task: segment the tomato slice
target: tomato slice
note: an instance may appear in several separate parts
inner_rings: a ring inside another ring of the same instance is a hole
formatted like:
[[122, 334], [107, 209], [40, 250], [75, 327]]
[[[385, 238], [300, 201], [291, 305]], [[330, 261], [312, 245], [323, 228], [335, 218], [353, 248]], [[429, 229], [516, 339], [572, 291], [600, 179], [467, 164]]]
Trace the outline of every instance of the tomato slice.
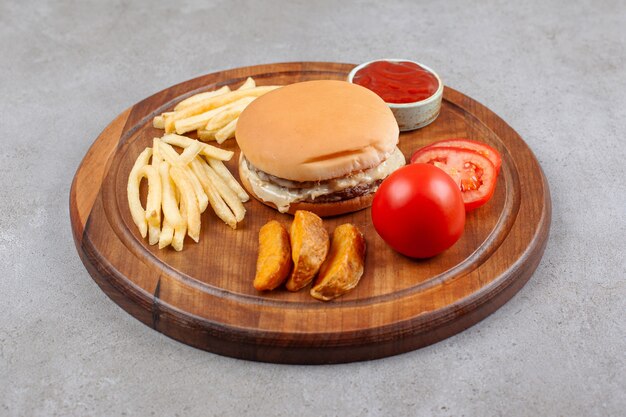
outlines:
[[444, 147], [446, 148], [451, 147], [472, 150], [484, 156], [490, 160], [494, 166], [496, 171], [496, 175], [499, 173], [502, 162], [499, 152], [492, 147], [482, 142], [459, 138], [449, 139], [436, 142], [421, 149], [433, 147]]
[[494, 193], [497, 175], [494, 165], [488, 158], [472, 150], [453, 147], [436, 147], [428, 146], [415, 152], [411, 159], [411, 163], [428, 163], [437, 166], [449, 174], [460, 188], [466, 211], [471, 211], [483, 205], [491, 198]]

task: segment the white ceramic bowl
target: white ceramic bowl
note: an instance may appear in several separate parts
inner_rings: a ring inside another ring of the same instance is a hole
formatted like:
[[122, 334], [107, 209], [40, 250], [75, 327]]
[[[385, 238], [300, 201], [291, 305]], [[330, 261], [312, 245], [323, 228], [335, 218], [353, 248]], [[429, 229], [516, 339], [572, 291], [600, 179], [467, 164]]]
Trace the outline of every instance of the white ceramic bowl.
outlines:
[[444, 85], [437, 73], [430, 68], [415, 61], [403, 59], [377, 59], [359, 65], [352, 69], [348, 76], [348, 81], [352, 83], [354, 75], [362, 68], [374, 62], [380, 61], [399, 62], [411, 62], [416, 64], [433, 74], [436, 78], [438, 82], [438, 88], [432, 96], [420, 101], [409, 103], [387, 103], [396, 118], [400, 131], [408, 131], [418, 129], [432, 123], [437, 117], [440, 111]]

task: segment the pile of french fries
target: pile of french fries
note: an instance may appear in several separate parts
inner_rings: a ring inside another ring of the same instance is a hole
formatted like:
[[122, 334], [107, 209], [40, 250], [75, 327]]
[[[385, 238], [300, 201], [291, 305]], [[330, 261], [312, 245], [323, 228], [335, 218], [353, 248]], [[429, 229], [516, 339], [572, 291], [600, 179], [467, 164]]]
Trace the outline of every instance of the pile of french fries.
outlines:
[[[138, 156], [130, 173], [127, 188], [128, 200], [133, 221], [137, 226], [142, 237], [148, 236], [150, 245], [157, 245], [161, 249], [171, 245], [176, 251], [182, 251], [185, 235], [189, 236], [196, 242], [200, 240], [201, 214], [210, 205], [220, 219], [234, 229], [243, 220], [246, 211], [242, 203], [249, 200], [249, 196], [232, 175], [223, 162], [233, 158], [233, 152], [215, 147], [184, 136], [173, 134], [167, 134], [160, 138], [154, 138], [152, 148], [148, 147]], [[146, 209], [143, 208], [140, 199], [140, 183], [143, 178], [147, 178], [148, 186]], [[177, 152], [173, 145], [183, 149], [182, 153]]]
[[199, 140], [208, 141], [214, 140], [221, 144], [226, 140], [234, 137], [238, 118], [247, 105], [260, 96], [279, 87], [280, 86], [257, 86], [253, 78], [249, 77], [237, 90], [232, 91], [228, 86], [223, 86], [217, 90], [194, 95], [178, 103], [173, 111], [163, 113], [153, 119], [153, 127], [160, 129], [164, 129], [166, 133], [175, 133], [181, 135], [195, 130]]

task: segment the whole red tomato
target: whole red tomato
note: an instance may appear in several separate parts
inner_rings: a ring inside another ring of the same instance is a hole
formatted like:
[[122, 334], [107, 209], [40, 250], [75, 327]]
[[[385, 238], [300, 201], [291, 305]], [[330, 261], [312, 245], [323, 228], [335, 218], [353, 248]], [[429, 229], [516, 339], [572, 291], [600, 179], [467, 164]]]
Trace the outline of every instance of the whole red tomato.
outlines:
[[412, 164], [400, 168], [383, 181], [375, 195], [372, 206], [372, 219], [375, 229], [385, 242], [397, 251], [407, 256], [417, 258], [427, 258], [437, 255], [452, 246], [461, 237], [465, 223], [465, 208], [459, 187], [449, 175], [439, 168], [430, 164]]

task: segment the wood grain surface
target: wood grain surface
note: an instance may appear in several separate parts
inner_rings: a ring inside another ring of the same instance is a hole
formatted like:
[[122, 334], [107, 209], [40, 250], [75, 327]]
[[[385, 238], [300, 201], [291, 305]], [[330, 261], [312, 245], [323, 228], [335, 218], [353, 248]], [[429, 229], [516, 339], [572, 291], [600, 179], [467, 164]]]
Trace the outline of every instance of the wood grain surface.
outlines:
[[[362, 230], [368, 243], [364, 277], [354, 291], [327, 304], [311, 298], [307, 289], [294, 294], [283, 289], [259, 294], [252, 286], [255, 269], [258, 229], [273, 218], [289, 226], [291, 218], [253, 200], [246, 204], [247, 217], [236, 231], [228, 228], [209, 209], [203, 214], [201, 240], [197, 245], [187, 238], [184, 251], [159, 250], [140, 237], [130, 215], [126, 195], [127, 178], [136, 156], [164, 131], [152, 128], [152, 117], [170, 109], [183, 98], [224, 85], [236, 86], [252, 75], [259, 85], [284, 84], [315, 79], [345, 79], [353, 64], [304, 62], [253, 66], [209, 74], [163, 90], [122, 112], [97, 138], [76, 172], [70, 195], [70, 214], [76, 248], [90, 275], [113, 301], [148, 326], [184, 343], [219, 354], [258, 361], [311, 364], [346, 362], [378, 358], [405, 352], [439, 341], [468, 327], [490, 314], [512, 297], [530, 277], [540, 261], [548, 236], [551, 214], [548, 184], [534, 155], [517, 133], [487, 107], [446, 86], [441, 114], [435, 122], [420, 130], [401, 134], [400, 147], [407, 159], [416, 148], [440, 139], [462, 137], [483, 141], [501, 151], [503, 163], [495, 194], [488, 204], [468, 214], [464, 235], [451, 249], [429, 260], [413, 260], [393, 252], [378, 236], [370, 222], [370, 209], [324, 220], [329, 233], [340, 223], [352, 222]], [[237, 152], [227, 167], [237, 176], [236, 162], [238, 157], [236, 142], [230, 139], [223, 147]]]

